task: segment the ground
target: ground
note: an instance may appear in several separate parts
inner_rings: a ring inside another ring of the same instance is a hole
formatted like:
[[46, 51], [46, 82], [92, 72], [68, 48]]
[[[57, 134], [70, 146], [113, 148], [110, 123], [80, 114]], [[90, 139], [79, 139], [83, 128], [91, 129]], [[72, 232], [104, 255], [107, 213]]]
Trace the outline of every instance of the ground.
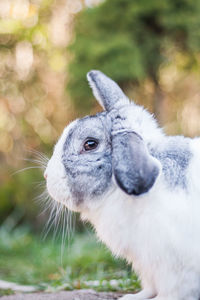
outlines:
[[63, 291], [56, 293], [42, 293], [22, 294], [18, 294], [7, 296], [5, 296], [1, 297], [1, 300], [53, 300], [57, 299], [62, 300], [113, 300], [117, 299], [122, 295], [118, 293], [99, 293], [92, 290], [80, 290], [78, 291]]
[[[94, 234], [88, 229], [83, 233], [76, 233], [64, 248], [60, 240], [53, 241], [47, 238], [43, 240], [25, 227], [19, 227], [11, 232], [1, 227], [0, 234], [0, 300], [63, 300], [90, 300], [119, 299], [119, 293], [133, 293], [140, 290], [140, 283], [136, 275], [132, 272], [131, 267], [125, 261], [114, 258], [105, 246], [97, 242]], [[96, 290], [96, 292], [91, 292], [91, 289]]]
[[10, 295], [12, 291], [19, 292], [54, 292], [87, 289], [93, 289], [99, 292], [113, 292], [132, 293], [140, 290], [140, 283], [137, 277], [124, 260], [116, 259], [105, 246], [97, 242], [95, 235], [89, 230], [81, 234], [76, 233], [70, 241], [62, 251], [62, 244], [59, 239], [55, 241], [49, 238], [42, 240], [39, 236], [32, 233], [25, 227], [19, 227], [11, 232], [1, 227], [0, 234], [0, 296]]

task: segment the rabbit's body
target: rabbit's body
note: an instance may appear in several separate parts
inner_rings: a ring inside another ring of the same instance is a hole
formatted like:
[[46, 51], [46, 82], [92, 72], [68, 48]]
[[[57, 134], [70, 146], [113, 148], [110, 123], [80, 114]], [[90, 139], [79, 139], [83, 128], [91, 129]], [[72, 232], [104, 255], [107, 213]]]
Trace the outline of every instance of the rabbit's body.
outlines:
[[[167, 175], [162, 174], [150, 192], [134, 199], [130, 199], [130, 197], [119, 190], [116, 190], [105, 198], [96, 210], [92, 210], [82, 214], [82, 218], [88, 220], [93, 224], [98, 236], [111, 250], [116, 255], [127, 259], [128, 262], [133, 264], [133, 267], [140, 276], [143, 287], [152, 293], [152, 296], [159, 294], [168, 296], [165, 298], [173, 300], [178, 299], [199, 299], [200, 295], [200, 186], [199, 182], [200, 158], [200, 139], [184, 141], [191, 152], [191, 158], [184, 175], [181, 166], [180, 168], [181, 176], [174, 191], [174, 182], [169, 182]], [[180, 150], [179, 145], [174, 145], [174, 150]], [[179, 160], [172, 162], [173, 165], [180, 164]], [[170, 184], [171, 192], [165, 187]], [[180, 176], [176, 173], [175, 179]], [[189, 159], [187, 154], [185, 160]]]
[[[106, 108], [106, 112], [74, 121], [65, 130], [55, 148], [54, 153], [47, 167], [47, 188], [54, 199], [65, 204], [70, 209], [80, 211], [82, 219], [88, 220], [93, 224], [98, 236], [111, 250], [115, 255], [126, 258], [140, 276], [144, 290], [137, 295], [127, 295], [122, 299], [194, 300], [199, 300], [200, 296], [200, 184], [199, 180], [200, 160], [200, 138], [192, 139], [181, 137], [166, 137], [152, 116], [141, 107], [129, 103], [118, 87], [104, 75], [99, 72], [91, 72], [89, 80], [95, 94], [100, 103]], [[84, 148], [89, 139], [89, 144], [96, 147], [90, 150]], [[98, 148], [94, 142], [98, 140]]]

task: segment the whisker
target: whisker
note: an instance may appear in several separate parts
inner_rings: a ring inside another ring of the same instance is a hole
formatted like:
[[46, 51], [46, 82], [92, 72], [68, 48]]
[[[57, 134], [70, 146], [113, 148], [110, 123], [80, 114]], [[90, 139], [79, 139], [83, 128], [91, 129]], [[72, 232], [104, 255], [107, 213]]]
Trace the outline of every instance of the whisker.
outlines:
[[14, 175], [22, 172], [26, 170], [33, 169], [41, 169], [41, 167], [39, 166], [29, 166], [31, 167], [26, 167], [22, 169], [18, 170], [11, 174], [11, 176], [15, 176]]
[[34, 181], [35, 187], [35, 188], [39, 189], [37, 188], [43, 188], [44, 189], [46, 185], [46, 181], [44, 180], [40, 181], [42, 180], [38, 181]]
[[45, 240], [48, 234], [54, 223], [55, 213], [55, 205], [54, 203], [54, 208], [52, 208], [54, 209], [50, 208], [51, 210], [49, 218], [44, 228], [43, 232], [44, 236], [43, 235], [43, 240]]
[[[51, 198], [46, 189], [38, 196], [37, 196], [35, 200], [39, 203], [42, 209], [42, 211], [40, 215], [45, 213], [49, 210], [49, 216], [42, 233], [42, 238], [44, 241], [47, 237], [47, 236], [53, 227], [53, 240], [54, 240], [61, 235], [61, 253], [60, 251], [61, 257], [61, 266], [63, 262], [63, 256], [66, 249], [66, 244], [68, 249], [73, 233], [74, 225], [75, 223], [73, 218], [73, 214], [64, 204], [57, 202]], [[38, 186], [41, 187], [44, 183], [39, 181]], [[70, 199], [66, 199], [67, 202], [68, 200], [70, 205], [72, 204], [72, 200]]]
[[47, 167], [47, 162], [42, 161], [44, 160], [36, 159], [29, 158], [25, 158], [22, 160], [35, 163], [45, 168]]
[[49, 195], [46, 189], [40, 194], [41, 195], [36, 196], [34, 200], [40, 204], [41, 205], [45, 205], [48, 203], [46, 203], [49, 199], [50, 196]]
[[44, 154], [37, 150], [33, 149], [26, 149], [27, 152], [34, 154], [39, 157], [47, 161], [50, 159]]
[[44, 207], [43, 208], [40, 214], [38, 215], [40, 216], [44, 214], [48, 211], [49, 211], [52, 204], [49, 202], [46, 203], [48, 204]]
[[[66, 242], [68, 247], [69, 246], [71, 238], [73, 232], [74, 224], [73, 213], [67, 209], [65, 205], [56, 201], [52, 199], [48, 192], [45, 188], [40, 195], [36, 196], [34, 200], [39, 204], [41, 208], [41, 212], [38, 216], [43, 215], [49, 211], [49, 216], [47, 221], [42, 232], [42, 239], [45, 240], [47, 236], [53, 227], [53, 237], [54, 241], [61, 233], [61, 264], [63, 258]], [[30, 162], [37, 165], [24, 168], [13, 173], [13, 175], [30, 169], [38, 169], [42, 170], [46, 169], [49, 159], [46, 155], [34, 149], [27, 149], [27, 152], [33, 154], [33, 158], [28, 157], [22, 159], [27, 162]], [[45, 181], [39, 181], [35, 183], [37, 188], [45, 187]], [[71, 198], [66, 200], [71, 204]]]
[[56, 207], [54, 222], [54, 229], [53, 238], [55, 241], [56, 235], [58, 232], [59, 234], [58, 228], [59, 230], [60, 218], [60, 213], [62, 210], [62, 205], [59, 203], [55, 203], [57, 204]]
[[62, 227], [62, 232], [61, 247], [61, 265], [63, 265], [63, 258], [65, 247], [66, 236], [67, 232], [66, 227], [66, 208], [65, 206], [62, 214], [63, 218]]

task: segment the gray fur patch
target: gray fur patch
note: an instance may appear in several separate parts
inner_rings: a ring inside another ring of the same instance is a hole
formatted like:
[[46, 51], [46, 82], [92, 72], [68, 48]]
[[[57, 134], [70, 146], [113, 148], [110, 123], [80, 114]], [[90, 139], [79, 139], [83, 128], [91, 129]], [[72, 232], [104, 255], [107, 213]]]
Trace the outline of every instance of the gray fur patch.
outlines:
[[176, 187], [180, 187], [186, 189], [187, 187], [186, 174], [186, 170], [189, 164], [192, 154], [189, 147], [189, 139], [181, 136], [172, 137], [166, 138], [166, 143], [163, 144], [161, 149], [155, 149], [150, 148], [149, 150], [152, 156], [156, 158], [161, 162], [163, 174], [166, 181], [168, 185], [172, 188]]
[[123, 133], [118, 133], [112, 136], [113, 156], [113, 167], [115, 178], [118, 184], [127, 194], [134, 195], [140, 195], [149, 191], [155, 182], [159, 172], [158, 166], [149, 154], [146, 148], [143, 140], [137, 133], [133, 132], [121, 132]]
[[130, 103], [127, 97], [123, 92], [116, 82], [111, 79], [101, 72], [99, 71], [94, 70], [89, 72], [87, 76], [90, 84], [97, 99], [104, 108], [108, 111], [109, 111], [115, 107], [117, 107], [119, 102], [123, 99], [124, 104]]
[[[79, 120], [73, 128], [69, 132], [64, 145], [63, 150], [62, 161], [64, 165], [72, 198], [78, 204], [85, 200], [100, 196], [109, 188], [112, 175], [111, 148], [110, 141], [108, 135], [108, 129], [104, 122], [106, 122], [105, 113], [102, 113], [95, 116], [88, 116]], [[83, 147], [84, 141], [88, 138], [95, 138], [99, 143], [98, 148], [94, 151], [83, 152]]]

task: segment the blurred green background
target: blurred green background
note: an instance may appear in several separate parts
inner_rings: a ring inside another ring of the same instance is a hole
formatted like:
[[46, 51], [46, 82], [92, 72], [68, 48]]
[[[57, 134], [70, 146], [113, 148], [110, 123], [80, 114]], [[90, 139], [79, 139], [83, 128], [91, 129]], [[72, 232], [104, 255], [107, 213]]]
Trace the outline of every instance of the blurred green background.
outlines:
[[[37, 196], [43, 192], [45, 184], [42, 175], [45, 163], [38, 151], [50, 157], [54, 145], [66, 124], [75, 118], [88, 114], [95, 113], [101, 109], [94, 100], [86, 79], [86, 73], [92, 69], [100, 69], [119, 83], [128, 96], [137, 103], [143, 105], [155, 115], [167, 134], [182, 134], [192, 137], [200, 135], [200, 0], [74, 0], [0, 0], [0, 186], [0, 279], [15, 281], [21, 283], [48, 286], [63, 286], [67, 288], [92, 286], [104, 289], [130, 289], [139, 289], [139, 284], [134, 274], [130, 276], [130, 268], [122, 261], [113, 259], [107, 249], [97, 243], [91, 229], [77, 221], [74, 227], [74, 233], [71, 239], [67, 238], [63, 247], [62, 234], [54, 234], [59, 237], [56, 242], [52, 242], [53, 229], [49, 229], [49, 234], [44, 241], [42, 232], [49, 219], [49, 211], [41, 212], [46, 204], [42, 199], [36, 201]], [[100, 280], [95, 283], [88, 282], [95, 279]], [[109, 282], [116, 278], [117, 283]]]

